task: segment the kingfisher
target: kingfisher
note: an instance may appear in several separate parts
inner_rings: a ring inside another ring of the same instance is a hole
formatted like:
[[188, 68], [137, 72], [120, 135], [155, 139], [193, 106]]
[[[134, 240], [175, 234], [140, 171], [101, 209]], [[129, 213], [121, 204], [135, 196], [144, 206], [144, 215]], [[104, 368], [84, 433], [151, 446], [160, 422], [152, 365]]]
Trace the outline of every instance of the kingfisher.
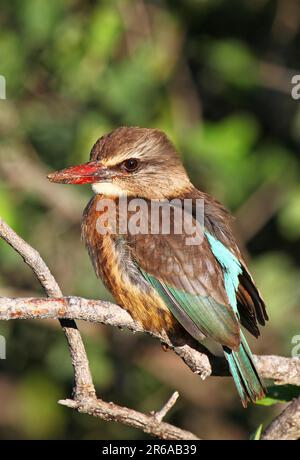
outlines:
[[[198, 342], [208, 337], [221, 345], [238, 392], [244, 407], [264, 397], [265, 389], [256, 369], [251, 351], [244, 335], [244, 329], [257, 338], [260, 334], [259, 325], [263, 326], [268, 319], [264, 302], [251, 276], [233, 235], [232, 228], [232, 217], [223, 205], [210, 195], [194, 187], [173, 144], [163, 132], [157, 129], [134, 127], [120, 127], [98, 139], [92, 148], [89, 161], [83, 164], [69, 167], [48, 175], [49, 181], [67, 184], [91, 184], [94, 194], [84, 211], [82, 222], [82, 235], [97, 276], [101, 278], [118, 303], [148, 331], [164, 333], [174, 337], [182, 332], [191, 336]], [[167, 203], [172, 211], [168, 214], [172, 225], [165, 231], [160, 213], [158, 219], [158, 231], [152, 231], [154, 222], [141, 222], [149, 217], [153, 204]], [[194, 229], [201, 229], [201, 238], [192, 240], [188, 226], [182, 226], [180, 231], [174, 229], [179, 210], [186, 201], [191, 205], [180, 215], [188, 215]], [[119, 224], [133, 218], [137, 200], [144, 212], [139, 214], [130, 230]], [[107, 211], [111, 202], [117, 217], [113, 224]], [[105, 231], [98, 226], [105, 213], [106, 217]], [[203, 204], [200, 218], [196, 211], [198, 202]], [[126, 198], [127, 206], [120, 202]]]

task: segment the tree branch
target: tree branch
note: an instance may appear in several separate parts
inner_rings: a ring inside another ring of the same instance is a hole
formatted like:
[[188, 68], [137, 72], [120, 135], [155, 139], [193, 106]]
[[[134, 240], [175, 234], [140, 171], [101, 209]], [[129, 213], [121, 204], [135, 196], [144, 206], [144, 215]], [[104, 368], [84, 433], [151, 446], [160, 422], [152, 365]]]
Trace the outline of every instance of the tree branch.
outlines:
[[[221, 376], [229, 376], [229, 372], [226, 361], [223, 357], [217, 357], [188, 337], [189, 343], [183, 341], [185, 337], [179, 338], [169, 338], [164, 332], [155, 334], [151, 331], [144, 329], [141, 324], [133, 320], [129, 313], [119, 306], [107, 301], [94, 300], [77, 297], [47, 298], [11, 298], [3, 297], [0, 301], [0, 320], [25, 319], [61, 319], [66, 318], [86, 321], [108, 325], [122, 329], [127, 329], [133, 332], [140, 332], [147, 333], [165, 343], [179, 355], [193, 372], [199, 374], [203, 380], [210, 375]], [[262, 378], [272, 379], [278, 384], [291, 384], [300, 386], [300, 359], [277, 356], [256, 356], [255, 361], [259, 372]]]
[[175, 391], [160, 411], [158, 411], [153, 414], [156, 420], [161, 422], [165, 417], [167, 414], [175, 404], [179, 396], [179, 392]]
[[111, 402], [107, 402], [100, 400], [87, 399], [79, 401], [73, 400], [62, 400], [58, 402], [63, 405], [75, 409], [80, 413], [85, 413], [102, 419], [106, 421], [112, 421], [124, 424], [136, 428], [161, 439], [182, 440], [195, 440], [200, 439], [191, 433], [164, 422], [160, 418], [156, 417], [156, 413], [148, 415], [129, 409], [125, 407], [121, 407]]
[[273, 420], [271, 424], [267, 427], [262, 436], [261, 439], [266, 440], [295, 440], [300, 438], [300, 398], [297, 398], [287, 406], [285, 410], [277, 417]]
[[[67, 338], [74, 372], [75, 383], [73, 400], [63, 400], [59, 402], [80, 412], [86, 413], [102, 419], [114, 421], [143, 430], [145, 432], [163, 439], [187, 439], [194, 440], [199, 439], [194, 434], [163, 422], [162, 418], [156, 417], [156, 413], [148, 415], [123, 407], [97, 399], [86, 353], [80, 334], [74, 321], [66, 312], [60, 309], [65, 300], [58, 284], [38, 252], [21, 238], [0, 218], [0, 237], [21, 255], [25, 262], [33, 271], [43, 287], [47, 295], [53, 298], [33, 299], [24, 299], [23, 303], [18, 298], [12, 299], [1, 298], [1, 319], [21, 318], [22, 314], [15, 305], [23, 305], [24, 318], [37, 317], [51, 317], [43, 305], [44, 301], [48, 307], [51, 303], [59, 308], [54, 317], [59, 320]], [[31, 301], [27, 312], [26, 301]], [[41, 311], [37, 310], [40, 306]]]

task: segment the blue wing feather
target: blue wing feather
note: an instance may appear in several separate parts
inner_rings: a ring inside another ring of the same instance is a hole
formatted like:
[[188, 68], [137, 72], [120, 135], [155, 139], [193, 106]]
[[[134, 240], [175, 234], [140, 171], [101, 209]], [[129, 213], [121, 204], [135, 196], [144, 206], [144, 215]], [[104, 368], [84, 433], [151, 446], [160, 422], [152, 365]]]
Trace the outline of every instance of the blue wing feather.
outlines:
[[211, 248], [213, 254], [220, 264], [223, 270], [224, 278], [224, 283], [226, 292], [231, 306], [234, 310], [238, 316], [236, 293], [239, 283], [239, 275], [242, 273], [243, 269], [241, 264], [237, 257], [218, 240], [208, 232], [204, 232], [207, 238]]

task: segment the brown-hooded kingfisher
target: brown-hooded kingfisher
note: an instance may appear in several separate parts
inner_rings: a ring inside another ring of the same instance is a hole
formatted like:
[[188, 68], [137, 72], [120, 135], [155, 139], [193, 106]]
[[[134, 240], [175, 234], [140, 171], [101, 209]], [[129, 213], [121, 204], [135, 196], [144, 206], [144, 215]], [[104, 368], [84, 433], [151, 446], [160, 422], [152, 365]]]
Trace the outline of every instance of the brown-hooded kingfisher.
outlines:
[[[97, 275], [102, 279], [117, 301], [126, 310], [148, 330], [157, 331], [163, 330], [174, 335], [182, 327], [194, 338], [199, 341], [205, 337], [212, 338], [222, 346], [243, 405], [246, 406], [248, 401], [256, 401], [264, 396], [265, 391], [254, 364], [252, 355], [242, 330], [241, 325], [255, 337], [259, 336], [258, 323], [263, 326], [268, 318], [263, 300], [251, 277], [232, 234], [230, 214], [220, 203], [207, 194], [196, 189], [192, 184], [173, 145], [164, 133], [156, 129], [147, 129], [135, 127], [121, 127], [102, 137], [93, 146], [89, 162], [50, 174], [48, 178], [53, 182], [75, 184], [91, 184], [95, 194], [84, 211], [82, 225], [82, 234]], [[114, 232], [98, 232], [97, 225], [103, 200], [111, 199], [120, 210], [120, 198], [125, 196], [129, 201], [140, 197], [149, 205], [154, 202], [170, 200], [177, 198], [182, 202], [186, 199], [192, 200], [191, 215], [196, 220], [194, 202], [201, 199], [204, 203], [203, 236], [200, 243], [187, 246], [184, 231], [180, 234], [144, 232], [120, 232], [118, 225]]]

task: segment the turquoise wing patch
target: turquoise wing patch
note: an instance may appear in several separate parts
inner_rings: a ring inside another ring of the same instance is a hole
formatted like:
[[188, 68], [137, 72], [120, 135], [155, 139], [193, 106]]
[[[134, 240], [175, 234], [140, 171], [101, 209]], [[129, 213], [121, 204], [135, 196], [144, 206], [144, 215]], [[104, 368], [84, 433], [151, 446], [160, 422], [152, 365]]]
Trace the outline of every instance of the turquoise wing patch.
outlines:
[[237, 306], [236, 292], [238, 288], [239, 282], [239, 276], [242, 272], [242, 267], [237, 257], [218, 240], [213, 236], [207, 232], [204, 232], [210, 245], [212, 251], [216, 259], [217, 259], [223, 270], [224, 276], [224, 283], [226, 292], [231, 306], [236, 314], [239, 316]]
[[197, 340], [202, 340], [204, 335], [212, 338], [221, 343], [231, 347], [236, 347], [239, 343], [239, 329], [236, 317], [226, 306], [216, 301], [210, 296], [203, 296], [187, 293], [182, 290], [166, 284], [144, 271], [142, 271], [144, 277], [160, 295], [172, 313], [181, 325]]

